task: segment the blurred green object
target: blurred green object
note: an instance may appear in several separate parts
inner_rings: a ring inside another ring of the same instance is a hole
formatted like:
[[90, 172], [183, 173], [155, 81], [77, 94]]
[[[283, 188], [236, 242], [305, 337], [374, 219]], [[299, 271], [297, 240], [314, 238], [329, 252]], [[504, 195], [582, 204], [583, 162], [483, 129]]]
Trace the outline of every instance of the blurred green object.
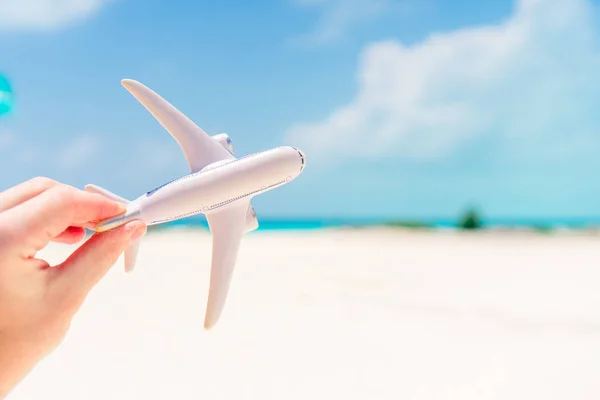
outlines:
[[14, 95], [10, 84], [7, 78], [0, 73], [0, 117], [10, 113], [13, 107], [14, 101]]
[[471, 230], [480, 229], [482, 226], [481, 220], [478, 214], [475, 209], [469, 209], [461, 218], [458, 226], [462, 229]]
[[386, 226], [401, 228], [410, 229], [428, 229], [433, 228], [433, 225], [432, 225], [422, 222], [411, 220], [394, 220], [389, 222], [385, 223]]

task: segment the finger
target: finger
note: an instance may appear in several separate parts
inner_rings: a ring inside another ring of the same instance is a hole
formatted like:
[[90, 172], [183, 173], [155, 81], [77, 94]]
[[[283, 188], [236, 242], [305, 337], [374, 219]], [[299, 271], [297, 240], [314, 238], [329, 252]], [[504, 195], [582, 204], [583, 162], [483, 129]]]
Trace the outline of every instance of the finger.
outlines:
[[58, 182], [44, 177], [37, 177], [10, 188], [0, 193], [0, 212], [7, 210], [20, 204], [59, 184]]
[[57, 293], [64, 293], [65, 298], [82, 301], [90, 290], [97, 284], [106, 273], [116, 262], [121, 254], [131, 243], [145, 233], [146, 227], [142, 221], [133, 221], [112, 230], [95, 234], [61, 264], [54, 269], [51, 284], [60, 289]]
[[101, 221], [89, 221], [87, 222], [78, 224], [74, 224], [71, 226], [75, 227], [86, 228], [91, 230]]
[[7, 220], [12, 221], [16, 234], [26, 251], [35, 252], [46, 246], [51, 239], [56, 237], [70, 226], [80, 226], [88, 222], [108, 218], [119, 214], [125, 211], [125, 206], [100, 195], [86, 192], [70, 187], [60, 185], [50, 188], [37, 196], [3, 213]]
[[51, 239], [54, 242], [69, 244], [75, 244], [82, 240], [85, 237], [86, 233], [85, 229], [81, 227], [71, 226], [57, 236]]
[[[36, 196], [53, 187], [60, 185], [70, 187], [72, 186], [65, 185], [45, 177], [37, 177], [10, 188], [3, 192], [0, 192], [0, 212], [7, 210], [26, 201], [31, 199]], [[81, 227], [90, 229], [94, 228], [98, 221], [92, 221], [81, 224]]]
[[92, 230], [93, 230], [99, 221], [90, 221], [92, 222], [88, 222], [81, 224], [81, 227], [86, 228]]

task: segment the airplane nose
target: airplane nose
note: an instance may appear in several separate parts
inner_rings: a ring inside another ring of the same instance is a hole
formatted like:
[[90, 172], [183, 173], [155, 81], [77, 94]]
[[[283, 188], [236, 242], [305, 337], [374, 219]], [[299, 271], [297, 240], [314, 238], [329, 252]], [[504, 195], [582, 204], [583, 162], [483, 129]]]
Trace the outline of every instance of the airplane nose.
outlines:
[[301, 172], [304, 168], [306, 163], [306, 158], [303, 152], [297, 148], [292, 146], [293, 149], [297, 151], [300, 157], [301, 161]]

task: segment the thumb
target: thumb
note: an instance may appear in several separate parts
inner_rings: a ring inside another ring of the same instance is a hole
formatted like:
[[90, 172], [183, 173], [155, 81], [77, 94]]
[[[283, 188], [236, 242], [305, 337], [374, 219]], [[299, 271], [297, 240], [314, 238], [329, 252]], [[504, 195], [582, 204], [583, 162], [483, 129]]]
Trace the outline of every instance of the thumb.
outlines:
[[140, 221], [133, 221], [107, 232], [96, 233], [61, 264], [57, 266], [53, 284], [60, 287], [58, 291], [66, 294], [70, 298], [84, 299], [88, 293], [103, 277], [115, 263], [123, 251], [134, 241], [146, 233], [146, 225]]

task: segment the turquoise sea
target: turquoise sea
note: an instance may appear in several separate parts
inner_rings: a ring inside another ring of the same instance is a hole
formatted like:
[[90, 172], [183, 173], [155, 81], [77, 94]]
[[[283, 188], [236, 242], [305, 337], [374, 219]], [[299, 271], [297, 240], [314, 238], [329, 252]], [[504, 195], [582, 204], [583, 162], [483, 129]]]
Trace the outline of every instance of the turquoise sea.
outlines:
[[[263, 231], [286, 230], [308, 230], [344, 227], [364, 227], [382, 225], [392, 221], [402, 221], [423, 223], [436, 228], [456, 228], [458, 220], [447, 218], [399, 219], [387, 218], [276, 218], [263, 217], [259, 219], [259, 230]], [[577, 217], [575, 218], [493, 218], [482, 220], [484, 227], [526, 227], [549, 228], [565, 228], [578, 229], [596, 227], [600, 227], [600, 217]], [[205, 217], [201, 215], [162, 224], [160, 228], [179, 227], [195, 227], [209, 229]]]

